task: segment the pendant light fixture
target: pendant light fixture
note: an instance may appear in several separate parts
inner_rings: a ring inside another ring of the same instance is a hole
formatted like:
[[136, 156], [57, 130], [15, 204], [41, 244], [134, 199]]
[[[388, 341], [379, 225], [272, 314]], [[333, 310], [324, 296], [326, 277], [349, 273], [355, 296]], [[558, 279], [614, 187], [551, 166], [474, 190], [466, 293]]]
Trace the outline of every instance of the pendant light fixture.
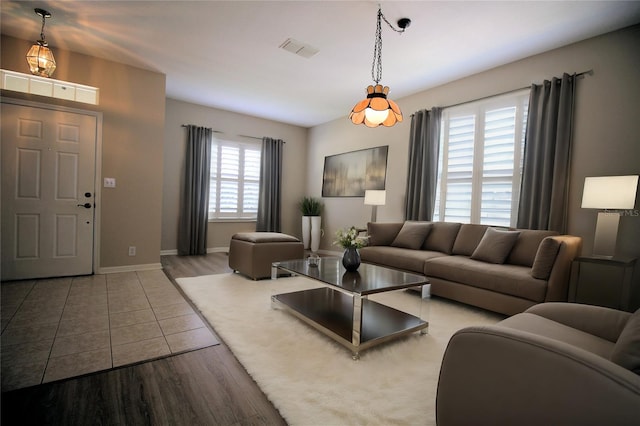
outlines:
[[28, 63], [32, 74], [44, 77], [51, 77], [56, 68], [56, 63], [52, 51], [50, 50], [46, 41], [44, 33], [45, 19], [51, 17], [50, 13], [44, 9], [36, 8], [34, 12], [42, 18], [42, 24], [40, 37], [28, 51], [26, 57]]
[[382, 78], [382, 41], [381, 22], [383, 18], [390, 28], [399, 33], [403, 33], [410, 24], [411, 20], [407, 18], [403, 18], [397, 21], [399, 29], [390, 24], [383, 14], [380, 5], [377, 16], [377, 23], [371, 74], [375, 85], [369, 85], [366, 89], [367, 95], [365, 99], [357, 103], [352, 110], [349, 117], [354, 124], [363, 124], [369, 127], [377, 127], [381, 125], [388, 127], [392, 126], [403, 119], [401, 110], [395, 102], [387, 98], [389, 87], [378, 84]]

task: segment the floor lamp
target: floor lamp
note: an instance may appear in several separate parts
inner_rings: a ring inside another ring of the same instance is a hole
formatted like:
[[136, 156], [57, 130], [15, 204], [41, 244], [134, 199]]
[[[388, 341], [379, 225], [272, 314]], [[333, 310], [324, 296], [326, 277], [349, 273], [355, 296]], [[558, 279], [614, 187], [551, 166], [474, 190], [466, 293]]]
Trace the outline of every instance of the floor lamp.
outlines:
[[607, 209], [633, 209], [635, 205], [636, 194], [638, 182], [638, 175], [620, 176], [586, 177], [581, 208], [604, 209], [598, 213], [593, 250], [593, 257], [612, 258], [615, 254], [619, 221], [621, 214], [617, 211], [611, 211]]
[[364, 198], [364, 204], [372, 206], [371, 218], [371, 222], [376, 222], [377, 216], [377, 206], [381, 205], [385, 205], [386, 199], [386, 190], [366, 190]]

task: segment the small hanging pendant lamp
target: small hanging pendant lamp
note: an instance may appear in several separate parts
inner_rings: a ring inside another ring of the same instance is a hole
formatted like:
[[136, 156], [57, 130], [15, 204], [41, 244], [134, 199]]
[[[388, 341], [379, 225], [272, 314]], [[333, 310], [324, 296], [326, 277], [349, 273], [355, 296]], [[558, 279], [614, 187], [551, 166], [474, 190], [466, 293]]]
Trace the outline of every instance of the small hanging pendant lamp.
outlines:
[[56, 63], [52, 52], [49, 48], [44, 35], [45, 18], [51, 17], [50, 13], [43, 9], [38, 8], [34, 9], [36, 14], [42, 17], [42, 25], [40, 37], [32, 46], [27, 53], [26, 58], [29, 65], [30, 71], [32, 74], [44, 77], [51, 77], [56, 68]]
[[398, 21], [398, 25], [399, 29], [394, 28], [387, 20], [384, 16], [379, 5], [377, 18], [376, 37], [375, 41], [372, 68], [372, 79], [377, 84], [368, 86], [366, 90], [367, 95], [365, 99], [357, 103], [352, 110], [349, 117], [354, 124], [363, 124], [369, 127], [377, 127], [381, 125], [388, 127], [392, 126], [403, 119], [402, 113], [398, 105], [393, 101], [387, 98], [389, 87], [380, 85], [379, 83], [382, 77], [382, 46], [381, 23], [382, 18], [396, 32], [403, 33], [411, 22], [409, 18], [403, 18]]

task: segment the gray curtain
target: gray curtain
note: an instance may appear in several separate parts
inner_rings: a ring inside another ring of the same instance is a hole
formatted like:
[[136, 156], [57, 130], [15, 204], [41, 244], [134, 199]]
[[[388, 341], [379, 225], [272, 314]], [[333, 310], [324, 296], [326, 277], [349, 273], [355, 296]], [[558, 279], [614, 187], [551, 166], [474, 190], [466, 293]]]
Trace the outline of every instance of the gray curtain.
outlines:
[[525, 140], [525, 149], [521, 190], [519, 204], [517, 228], [552, 230], [565, 234], [567, 226], [567, 213], [573, 114], [576, 76], [565, 73], [561, 79], [554, 78], [550, 81], [545, 80], [542, 85], [532, 85], [529, 105], [528, 118]]
[[275, 139], [264, 137], [262, 141], [259, 199], [257, 215], [256, 231], [263, 232], [281, 232], [281, 199], [282, 177], [282, 161], [284, 142], [280, 139]]
[[405, 219], [410, 220], [431, 221], [434, 213], [438, 170], [439, 145], [442, 108], [433, 108], [429, 111], [425, 110], [417, 111], [412, 117], [410, 133], [409, 150], [409, 160], [406, 190]]
[[187, 139], [185, 173], [183, 190], [181, 200], [181, 209], [178, 236], [178, 255], [206, 255], [207, 243], [208, 209], [209, 197], [209, 178], [213, 129], [187, 125]]

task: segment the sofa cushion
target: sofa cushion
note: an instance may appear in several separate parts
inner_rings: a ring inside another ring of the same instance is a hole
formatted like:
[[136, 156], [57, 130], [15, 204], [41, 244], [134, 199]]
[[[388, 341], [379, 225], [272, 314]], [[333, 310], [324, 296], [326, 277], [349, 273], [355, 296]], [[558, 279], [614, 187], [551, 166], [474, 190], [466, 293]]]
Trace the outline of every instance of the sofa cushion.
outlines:
[[487, 228], [483, 237], [471, 256], [472, 259], [497, 264], [502, 264], [510, 253], [520, 233], [519, 231], [506, 231], [494, 229], [495, 228]]
[[532, 267], [539, 246], [543, 239], [550, 236], [558, 235], [558, 233], [554, 231], [542, 230], [531, 230], [519, 229], [520, 234], [505, 263]]
[[488, 226], [489, 225], [469, 224], [462, 224], [458, 233], [452, 250], [452, 254], [471, 256], [483, 237]]
[[423, 274], [425, 260], [437, 257], [447, 257], [443, 253], [432, 251], [415, 250], [403, 248], [386, 246], [368, 246], [360, 249], [361, 260], [365, 262], [377, 264], [405, 270], [421, 274]]
[[391, 244], [391, 246], [412, 249], [416, 250], [420, 249], [425, 239], [431, 230], [433, 224], [429, 222], [420, 222], [406, 221], [403, 225], [399, 233]]
[[447, 254], [451, 254], [453, 246], [461, 225], [460, 223], [440, 222], [433, 222], [433, 226], [422, 247], [422, 250], [428, 250], [441, 252]]
[[300, 240], [293, 236], [286, 234], [274, 232], [240, 232], [242, 233], [237, 233], [232, 236], [232, 240], [233, 239], [255, 243], [262, 243], [285, 242], [300, 242]]
[[369, 242], [368, 245], [373, 246], [390, 246], [403, 226], [403, 222], [392, 222], [386, 223], [382, 222], [369, 222], [367, 225], [367, 230], [369, 238]]
[[629, 319], [615, 345], [611, 354], [611, 361], [640, 375], [640, 309], [638, 309]]
[[556, 259], [560, 246], [560, 242], [557, 240], [550, 237], [546, 237], [542, 241], [539, 246], [532, 266], [531, 275], [535, 278], [547, 280], [548, 279]]
[[458, 283], [518, 297], [536, 302], [543, 302], [546, 296], [547, 288], [547, 282], [533, 278], [530, 274], [530, 268], [518, 265], [494, 264], [477, 261], [465, 256], [444, 256], [430, 259], [425, 263], [424, 274], [430, 277], [435, 277]]

